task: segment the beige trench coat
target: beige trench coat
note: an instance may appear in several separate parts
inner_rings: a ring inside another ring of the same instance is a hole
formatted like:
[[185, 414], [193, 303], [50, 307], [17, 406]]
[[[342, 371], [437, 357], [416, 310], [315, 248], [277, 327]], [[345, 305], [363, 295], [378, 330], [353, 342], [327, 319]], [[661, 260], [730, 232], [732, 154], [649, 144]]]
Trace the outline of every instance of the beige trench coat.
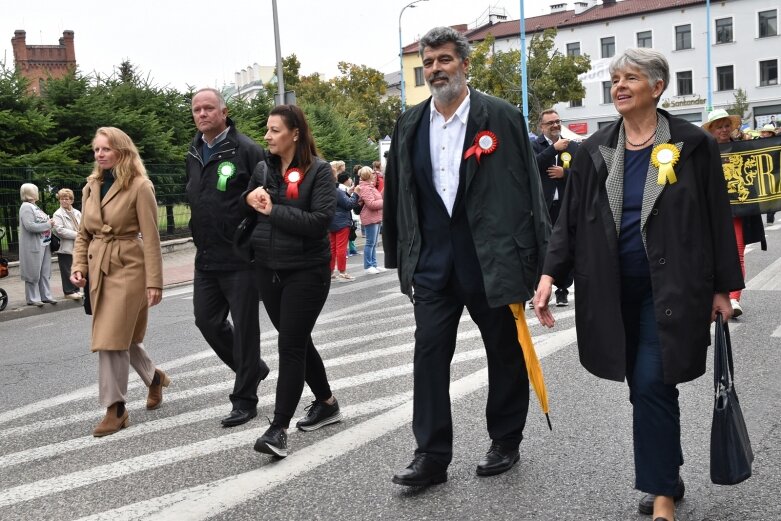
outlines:
[[91, 179], [83, 189], [81, 226], [76, 241], [73, 256], [72, 274], [79, 271], [89, 276], [90, 296], [93, 314], [91, 351], [126, 351], [132, 343], [142, 342], [146, 331], [148, 310], [146, 288], [162, 288], [162, 259], [157, 218], [157, 207], [153, 185], [148, 178], [136, 176], [127, 189], [121, 189], [118, 182], [114, 183], [102, 201], [100, 197], [100, 182]]

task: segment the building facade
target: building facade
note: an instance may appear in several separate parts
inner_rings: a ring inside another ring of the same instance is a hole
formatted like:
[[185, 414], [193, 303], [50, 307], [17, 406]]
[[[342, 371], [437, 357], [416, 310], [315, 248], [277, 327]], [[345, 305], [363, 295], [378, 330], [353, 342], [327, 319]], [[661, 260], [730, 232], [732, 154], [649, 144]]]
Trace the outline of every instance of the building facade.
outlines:
[[32, 93], [40, 93], [43, 82], [50, 78], [62, 78], [77, 67], [74, 43], [74, 32], [69, 30], [64, 31], [58, 45], [26, 45], [26, 31], [17, 29], [11, 41], [13, 49], [15, 66], [22, 76], [29, 80], [28, 91]]
[[[781, 86], [779, 82], [779, 56], [781, 52], [781, 38], [778, 27], [779, 0], [724, 0], [711, 2], [709, 21], [707, 17], [705, 0], [604, 0], [600, 3], [589, 0], [575, 2], [571, 10], [566, 3], [552, 5], [550, 14], [525, 19], [527, 39], [549, 28], [556, 28], [555, 50], [564, 54], [587, 54], [591, 58], [592, 70], [580, 77], [587, 92], [583, 99], [560, 103], [555, 107], [569, 128], [580, 135], [589, 134], [618, 117], [609, 96], [610, 81], [608, 67], [611, 57], [629, 47], [651, 47], [665, 54], [670, 64], [671, 73], [670, 84], [661, 99], [659, 106], [698, 125], [707, 117], [709, 82], [713, 108], [725, 108], [733, 104], [738, 89], [745, 91], [749, 107], [745, 117], [750, 127], [761, 126], [773, 115], [781, 116]], [[520, 21], [497, 21], [464, 33], [473, 44], [482, 41], [490, 32], [495, 38], [494, 51], [503, 51], [520, 48]], [[415, 67], [421, 67], [419, 58], [414, 63], [413, 44], [405, 48], [405, 73], [408, 106], [429, 96], [427, 86], [417, 86]], [[707, 65], [708, 51], [711, 57], [711, 69]]]

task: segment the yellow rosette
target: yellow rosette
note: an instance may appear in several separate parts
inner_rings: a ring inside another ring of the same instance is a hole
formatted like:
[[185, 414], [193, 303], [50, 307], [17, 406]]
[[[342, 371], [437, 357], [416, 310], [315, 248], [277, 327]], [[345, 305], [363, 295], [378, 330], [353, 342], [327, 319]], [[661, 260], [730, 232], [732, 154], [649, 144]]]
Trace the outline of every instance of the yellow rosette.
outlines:
[[672, 184], [678, 182], [673, 167], [678, 162], [680, 155], [678, 148], [674, 145], [669, 143], [665, 143], [656, 146], [653, 150], [651, 156], [652, 164], [659, 169], [657, 184], [662, 185], [666, 183]]
[[571, 154], [565, 151], [561, 154], [562, 166], [564, 169], [568, 169], [569, 167], [570, 162], [572, 158]]

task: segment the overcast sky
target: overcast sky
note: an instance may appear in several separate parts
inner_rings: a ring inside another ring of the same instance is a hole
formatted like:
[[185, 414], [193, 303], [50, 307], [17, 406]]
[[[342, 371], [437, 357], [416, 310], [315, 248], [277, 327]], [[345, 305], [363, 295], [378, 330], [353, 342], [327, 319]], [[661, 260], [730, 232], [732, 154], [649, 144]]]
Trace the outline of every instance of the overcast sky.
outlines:
[[[275, 65], [272, 0], [217, 2], [213, 0], [138, 0], [126, 3], [86, 0], [67, 2], [60, 0], [6, 1], [0, 11], [0, 61], [13, 65], [11, 41], [15, 30], [22, 29], [27, 32], [27, 44], [57, 44], [64, 30], [74, 30], [76, 58], [81, 72], [108, 74], [124, 59], [130, 59], [143, 73], [149, 73], [156, 84], [184, 90], [187, 85], [220, 87], [233, 81], [233, 73], [253, 64]], [[412, 0], [277, 0], [282, 57], [294, 53], [298, 56], [303, 74], [318, 72], [328, 79], [338, 74], [337, 63], [343, 61], [366, 65], [387, 73], [399, 70], [398, 49], [399, 11]], [[472, 25], [492, 7], [506, 10], [509, 19], [520, 19], [520, 0], [425, 0], [404, 12], [401, 25], [404, 45], [411, 43], [433, 26], [466, 23]], [[525, 0], [525, 17], [549, 13], [553, 0]]]

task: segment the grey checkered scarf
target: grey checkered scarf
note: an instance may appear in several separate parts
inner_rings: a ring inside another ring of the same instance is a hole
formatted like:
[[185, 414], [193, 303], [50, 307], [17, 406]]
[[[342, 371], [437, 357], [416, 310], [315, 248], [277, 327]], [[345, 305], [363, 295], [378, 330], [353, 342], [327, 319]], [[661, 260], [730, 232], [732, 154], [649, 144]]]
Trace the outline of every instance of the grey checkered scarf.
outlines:
[[[615, 149], [603, 145], [599, 146], [600, 152], [606, 164], [608, 175], [606, 181], [606, 190], [610, 206], [614, 219], [617, 237], [620, 234], [623, 200], [624, 160], [624, 151], [626, 144], [626, 138], [623, 120], [619, 130], [618, 140]], [[643, 202], [641, 212], [641, 229], [644, 246], [646, 241], [646, 227], [647, 219], [657, 199], [666, 185], [659, 185], [657, 181], [658, 177], [658, 169], [650, 160], [643, 195]], [[658, 113], [657, 126], [654, 142], [654, 147], [669, 142], [671, 137], [668, 120], [662, 114]], [[674, 144], [680, 152], [683, 146], [682, 142]]]

